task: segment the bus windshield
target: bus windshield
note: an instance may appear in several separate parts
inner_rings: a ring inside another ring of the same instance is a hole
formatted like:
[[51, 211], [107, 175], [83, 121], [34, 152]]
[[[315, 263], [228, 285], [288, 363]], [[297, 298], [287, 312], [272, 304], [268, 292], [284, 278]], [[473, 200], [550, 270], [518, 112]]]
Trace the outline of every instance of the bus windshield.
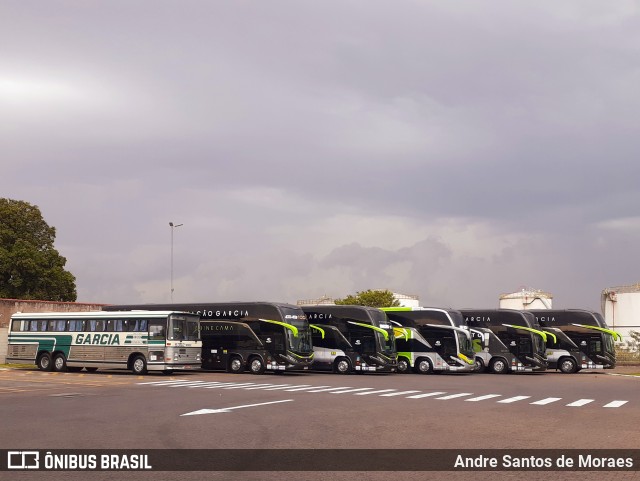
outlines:
[[470, 336], [463, 332], [456, 331], [456, 335], [458, 339], [459, 347], [461, 353], [466, 356], [473, 358], [474, 354], [473, 346], [471, 341]]
[[186, 341], [194, 341], [199, 339], [198, 324], [198, 317], [194, 316], [176, 315], [171, 315], [169, 318], [169, 326], [167, 340]]
[[292, 331], [288, 329], [285, 330], [286, 332], [288, 344], [291, 351], [298, 353], [307, 353], [312, 351], [311, 336], [310, 329], [302, 328], [298, 328], [297, 338]]

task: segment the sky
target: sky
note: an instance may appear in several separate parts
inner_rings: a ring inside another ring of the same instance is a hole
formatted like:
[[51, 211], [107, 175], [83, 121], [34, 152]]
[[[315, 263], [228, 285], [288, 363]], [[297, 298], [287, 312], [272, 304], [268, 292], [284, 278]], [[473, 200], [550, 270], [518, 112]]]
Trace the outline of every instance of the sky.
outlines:
[[77, 279], [78, 301], [102, 303], [166, 302], [173, 301], [295, 301], [326, 296], [337, 298], [372, 288], [419, 296], [421, 305], [445, 307], [498, 307], [499, 295], [533, 287], [553, 294], [553, 307], [599, 309], [602, 289], [640, 282], [640, 3], [636, 0], [488, 1], [372, 0], [171, 1], [163, 0], [0, 0], [0, 196], [37, 204], [48, 224], [56, 228], [56, 247]]

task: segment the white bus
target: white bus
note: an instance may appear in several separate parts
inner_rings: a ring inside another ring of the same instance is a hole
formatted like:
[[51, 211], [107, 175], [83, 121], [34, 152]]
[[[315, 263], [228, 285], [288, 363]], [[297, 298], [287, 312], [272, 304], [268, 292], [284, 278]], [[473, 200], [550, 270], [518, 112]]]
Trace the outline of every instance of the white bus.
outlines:
[[12, 316], [8, 339], [7, 363], [35, 363], [42, 371], [79, 371], [83, 368], [91, 372], [101, 368], [122, 368], [131, 370], [135, 374], [144, 374], [148, 371], [159, 371], [169, 374], [176, 370], [196, 369], [201, 367], [200, 316], [188, 313], [171, 311], [136, 311], [116, 312], [89, 311], [83, 312], [16, 313]]

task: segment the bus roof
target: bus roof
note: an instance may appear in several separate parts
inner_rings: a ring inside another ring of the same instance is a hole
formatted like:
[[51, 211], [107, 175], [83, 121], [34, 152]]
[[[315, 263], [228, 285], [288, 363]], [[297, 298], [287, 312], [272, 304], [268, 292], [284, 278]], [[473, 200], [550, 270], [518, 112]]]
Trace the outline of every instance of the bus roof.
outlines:
[[350, 305], [313, 305], [309, 306], [300, 306], [307, 316], [310, 322], [314, 322], [313, 313], [322, 314], [330, 314], [334, 319], [345, 318], [367, 321], [372, 321], [375, 323], [386, 322], [386, 316], [381, 309], [366, 306]]
[[132, 310], [130, 311], [78, 311], [42, 312], [16, 313], [12, 315], [12, 319], [73, 319], [78, 318], [105, 319], [117, 317], [139, 318], [143, 318], [156, 317], [154, 318], [166, 317], [172, 314], [192, 314], [187, 312], [171, 310], [160, 311], [138, 310]]
[[597, 327], [608, 328], [607, 324], [599, 313], [583, 309], [565, 309], [561, 310], [551, 309], [538, 309], [527, 311], [533, 313], [540, 324], [545, 327], [566, 326], [574, 324], [580, 324]]
[[523, 311], [512, 309], [466, 309], [459, 309], [464, 317], [467, 324], [471, 327], [486, 327], [499, 326], [506, 324], [524, 325], [526, 327], [534, 327], [529, 317], [523, 314]]
[[305, 316], [302, 310], [297, 306], [291, 304], [266, 302], [256, 301], [258, 302], [204, 302], [161, 304], [145, 304], [111, 305], [104, 306], [102, 309], [106, 311], [143, 309], [152, 310], [168, 310], [170, 309], [191, 312], [201, 315], [202, 320], [221, 319], [232, 319], [257, 318], [286, 317], [291, 320], [293, 315], [298, 321], [303, 321]]
[[392, 307], [382, 309], [387, 315], [390, 320], [398, 322], [409, 327], [425, 325], [437, 325], [457, 327], [463, 327], [466, 325], [463, 320], [460, 312], [451, 309], [433, 308], [412, 308]]

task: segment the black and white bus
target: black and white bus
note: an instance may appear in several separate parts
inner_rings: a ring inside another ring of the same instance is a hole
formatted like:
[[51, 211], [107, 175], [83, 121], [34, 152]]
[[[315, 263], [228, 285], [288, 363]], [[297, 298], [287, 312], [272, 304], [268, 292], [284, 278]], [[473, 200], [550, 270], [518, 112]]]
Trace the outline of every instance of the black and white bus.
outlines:
[[587, 310], [579, 309], [555, 310], [541, 310], [526, 311], [535, 316], [542, 330], [556, 333], [557, 343], [551, 346], [559, 352], [555, 355], [549, 357], [549, 367], [559, 369], [563, 372], [576, 372], [582, 369], [613, 369], [616, 364], [616, 358], [614, 342], [621, 339], [621, 335], [609, 328], [601, 314]]
[[313, 369], [322, 370], [330, 370], [342, 374], [353, 372], [395, 372], [397, 368], [397, 357], [393, 329], [384, 312], [379, 309], [361, 306], [335, 305], [316, 305], [314, 306], [301, 306], [311, 326], [314, 355]]
[[257, 302], [222, 302], [214, 303], [153, 304], [106, 306], [103, 310], [164, 310], [168, 308], [195, 313], [201, 316], [202, 360], [203, 369], [213, 370], [220, 369], [235, 373], [243, 372], [248, 369], [252, 374], [261, 374], [268, 370], [278, 372], [309, 369], [313, 359], [313, 351], [309, 326], [304, 312], [297, 306], [281, 303]]
[[547, 337], [545, 333], [533, 326], [529, 318], [520, 311], [509, 309], [460, 309], [461, 313], [470, 329], [473, 339], [476, 371], [480, 372], [487, 368], [491, 372], [498, 374], [509, 372], [540, 372], [546, 370], [547, 366], [545, 344]]
[[426, 374], [436, 372], [472, 372], [474, 368], [474, 354], [470, 332], [461, 313], [451, 309], [429, 308], [392, 307], [383, 309], [394, 328], [398, 358], [398, 372], [406, 373], [412, 370], [417, 373]]

